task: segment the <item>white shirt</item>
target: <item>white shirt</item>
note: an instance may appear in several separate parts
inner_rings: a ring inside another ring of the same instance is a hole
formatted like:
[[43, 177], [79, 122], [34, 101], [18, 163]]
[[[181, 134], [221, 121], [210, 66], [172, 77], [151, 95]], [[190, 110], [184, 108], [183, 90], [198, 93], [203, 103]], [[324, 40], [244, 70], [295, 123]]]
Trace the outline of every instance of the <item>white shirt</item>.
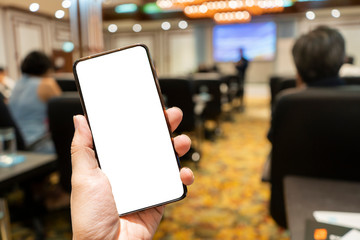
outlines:
[[8, 99], [10, 96], [14, 87], [15, 87], [15, 81], [12, 79], [6, 76], [4, 76], [3, 83], [0, 83], [0, 91], [3, 95], [4, 97]]

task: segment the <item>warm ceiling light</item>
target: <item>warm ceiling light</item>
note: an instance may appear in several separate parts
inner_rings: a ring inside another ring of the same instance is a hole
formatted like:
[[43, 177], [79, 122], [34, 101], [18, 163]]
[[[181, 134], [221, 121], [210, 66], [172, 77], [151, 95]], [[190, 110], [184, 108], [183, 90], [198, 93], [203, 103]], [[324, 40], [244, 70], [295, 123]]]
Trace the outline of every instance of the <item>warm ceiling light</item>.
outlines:
[[240, 11], [247, 12], [245, 15], [249, 14], [249, 19], [251, 19], [251, 15], [259, 15], [267, 13], [271, 13], [280, 12], [284, 10], [285, 5], [288, 1], [293, 2], [296, 0], [157, 0], [158, 6], [164, 9], [169, 8], [175, 8], [184, 10], [185, 15], [191, 18], [208, 18], [206, 17], [215, 18], [216, 13], [229, 13], [222, 15], [217, 15], [217, 19], [224, 18], [231, 20], [236, 19], [236, 13]]
[[108, 31], [111, 33], [113, 33], [117, 31], [118, 29], [117, 25], [113, 24], [110, 24], [108, 27]]
[[331, 15], [335, 18], [339, 18], [341, 15], [340, 11], [338, 9], [334, 9], [331, 11]]
[[71, 1], [69, 0], [63, 0], [62, 5], [63, 8], [70, 8], [71, 6]]
[[142, 30], [142, 26], [139, 24], [134, 24], [132, 28], [134, 32], [140, 32]]
[[63, 18], [65, 16], [65, 12], [62, 10], [57, 10], [55, 13], [55, 17], [59, 19]]
[[161, 28], [166, 31], [170, 29], [171, 28], [171, 24], [168, 22], [164, 22], [161, 24]]
[[314, 20], [316, 16], [314, 12], [312, 11], [307, 11], [306, 14], [306, 18], [309, 20]]
[[35, 12], [39, 10], [40, 6], [38, 3], [31, 3], [29, 7], [29, 9], [31, 12]]

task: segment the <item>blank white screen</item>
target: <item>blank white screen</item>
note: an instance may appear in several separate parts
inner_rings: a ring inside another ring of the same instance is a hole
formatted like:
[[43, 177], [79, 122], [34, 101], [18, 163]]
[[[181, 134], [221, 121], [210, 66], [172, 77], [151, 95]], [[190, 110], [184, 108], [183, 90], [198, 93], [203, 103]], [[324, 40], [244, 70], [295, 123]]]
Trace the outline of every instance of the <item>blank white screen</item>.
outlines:
[[185, 194], [183, 185], [181, 181], [177, 162], [163, 110], [156, 87], [146, 50], [141, 46], [133, 47], [78, 62], [76, 66], [76, 71], [95, 144], [100, 164], [103, 171], [109, 179], [119, 214], [127, 213], [148, 207], [179, 199]]

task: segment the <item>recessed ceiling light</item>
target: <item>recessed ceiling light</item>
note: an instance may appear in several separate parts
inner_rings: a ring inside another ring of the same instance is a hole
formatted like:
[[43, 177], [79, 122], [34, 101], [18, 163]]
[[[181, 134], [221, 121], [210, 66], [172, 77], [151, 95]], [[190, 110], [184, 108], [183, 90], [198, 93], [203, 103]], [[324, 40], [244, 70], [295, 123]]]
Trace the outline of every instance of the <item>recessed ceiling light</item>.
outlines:
[[29, 9], [31, 12], [35, 12], [39, 10], [40, 6], [38, 3], [31, 3], [29, 7]]
[[312, 11], [307, 11], [306, 14], [306, 18], [310, 20], [314, 20], [316, 16], [314, 12]]
[[62, 5], [63, 8], [70, 8], [71, 6], [71, 1], [69, 0], [63, 0]]
[[171, 28], [171, 24], [170, 23], [165, 21], [165, 23], [164, 21], [161, 25], [161, 28], [166, 31], [167, 30], [168, 30]]
[[188, 27], [188, 23], [184, 20], [183, 20], [178, 23], [178, 27], [181, 29], [186, 29]]
[[335, 18], [339, 18], [341, 15], [340, 11], [338, 9], [334, 9], [331, 11], [331, 15]]
[[65, 16], [65, 12], [62, 10], [57, 10], [55, 13], [55, 17], [59, 19], [63, 18]]
[[110, 24], [108, 27], [108, 31], [112, 33], [116, 32], [118, 29], [117, 25], [113, 24]]
[[134, 32], [140, 32], [142, 30], [142, 26], [139, 24], [134, 24], [132, 28]]

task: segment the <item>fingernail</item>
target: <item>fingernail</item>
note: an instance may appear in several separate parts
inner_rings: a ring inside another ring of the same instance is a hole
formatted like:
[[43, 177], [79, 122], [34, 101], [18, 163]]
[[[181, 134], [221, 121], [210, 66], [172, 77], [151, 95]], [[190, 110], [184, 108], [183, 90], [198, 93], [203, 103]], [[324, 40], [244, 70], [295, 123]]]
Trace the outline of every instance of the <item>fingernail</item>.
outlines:
[[79, 124], [78, 122], [78, 118], [75, 114], [73, 117], [74, 126], [76, 130], [77, 129]]

